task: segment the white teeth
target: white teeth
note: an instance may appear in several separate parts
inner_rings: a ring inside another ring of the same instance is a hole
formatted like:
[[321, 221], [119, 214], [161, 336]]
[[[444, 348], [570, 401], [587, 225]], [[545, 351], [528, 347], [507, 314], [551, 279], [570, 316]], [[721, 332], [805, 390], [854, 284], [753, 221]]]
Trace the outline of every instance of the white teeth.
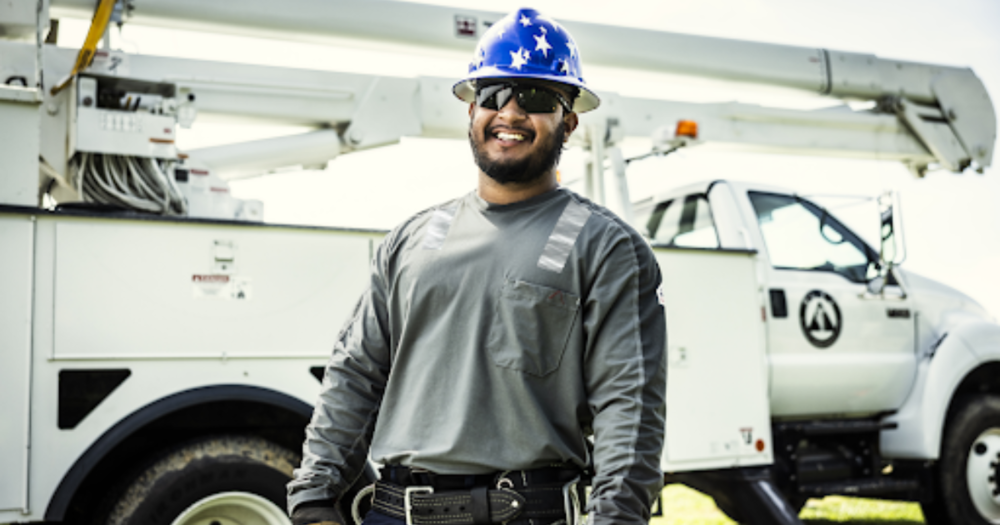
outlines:
[[496, 136], [502, 140], [510, 140], [523, 141], [525, 136], [518, 134], [502, 132], [498, 132]]

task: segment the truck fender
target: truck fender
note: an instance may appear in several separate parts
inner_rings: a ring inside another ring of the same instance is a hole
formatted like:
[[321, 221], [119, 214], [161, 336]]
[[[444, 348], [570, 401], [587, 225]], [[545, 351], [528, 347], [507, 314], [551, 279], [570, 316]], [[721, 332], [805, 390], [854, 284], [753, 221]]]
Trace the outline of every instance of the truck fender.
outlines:
[[987, 322], [981, 321], [964, 324], [959, 335], [973, 353], [979, 358], [980, 362], [1000, 361], [1000, 326]]
[[45, 513], [45, 521], [63, 521], [72, 498], [89, 474], [105, 457], [130, 436], [152, 422], [174, 412], [205, 403], [224, 401], [247, 401], [270, 405], [301, 415], [307, 420], [312, 416], [313, 407], [298, 399], [283, 393], [259, 387], [243, 385], [215, 385], [178, 392], [148, 404], [119, 421], [98, 438], [74, 463], [60, 482], [50, 501]]
[[978, 319], [965, 318], [964, 322], [952, 324], [944, 334], [924, 356], [918, 366], [917, 378], [909, 396], [898, 412], [886, 418], [887, 422], [897, 423], [898, 427], [881, 431], [881, 452], [885, 458], [935, 460], [939, 458], [942, 438], [948, 412], [963, 381], [975, 370], [984, 363], [1000, 361], [1000, 326]]

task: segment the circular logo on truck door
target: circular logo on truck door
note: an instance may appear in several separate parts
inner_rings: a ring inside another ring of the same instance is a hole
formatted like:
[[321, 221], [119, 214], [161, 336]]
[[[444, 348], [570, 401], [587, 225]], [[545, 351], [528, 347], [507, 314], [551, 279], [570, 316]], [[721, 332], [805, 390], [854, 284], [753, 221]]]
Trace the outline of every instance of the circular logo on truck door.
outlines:
[[819, 290], [813, 290], [806, 294], [801, 304], [800, 311], [800, 325], [805, 336], [811, 344], [819, 348], [826, 348], [834, 344], [838, 338], [841, 331], [842, 322], [841, 313], [837, 304], [829, 294]]

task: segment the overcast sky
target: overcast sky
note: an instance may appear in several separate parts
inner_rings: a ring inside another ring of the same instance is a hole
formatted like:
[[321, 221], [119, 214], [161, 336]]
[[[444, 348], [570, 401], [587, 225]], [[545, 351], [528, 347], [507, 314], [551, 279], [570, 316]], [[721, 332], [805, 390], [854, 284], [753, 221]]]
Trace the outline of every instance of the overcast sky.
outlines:
[[[1000, 105], [1000, 2], [993, 0], [825, 0], [700, 0], [696, 1], [582, 0], [537, 0], [530, 5], [554, 18], [875, 54], [881, 57], [972, 67], [990, 91], [994, 104]], [[909, 258], [903, 266], [961, 289], [1000, 316], [1000, 183], [997, 169], [988, 169], [984, 175], [935, 172], [918, 181], [901, 166], [893, 163], [740, 153], [700, 147], [666, 157], [632, 165], [629, 180], [635, 197], [693, 181], [720, 178], [757, 181], [788, 187], [804, 195], [821, 194], [875, 195], [885, 189], [899, 189], [903, 200]], [[342, 156], [323, 171], [295, 171], [232, 183], [234, 195], [265, 201], [265, 219], [269, 222], [389, 228], [412, 213], [473, 188], [476, 173], [465, 142], [410, 139], [397, 146]], [[337, 49], [316, 45], [127, 26], [121, 38], [115, 37], [115, 45], [130, 52], [402, 76], [421, 74], [458, 77], [466, 70], [466, 55], [403, 56], [367, 49]], [[580, 42], [586, 80], [595, 88], [633, 96], [698, 101], [736, 101], [795, 107], [814, 107], [837, 104], [836, 100], [651, 74], [637, 74], [586, 65], [586, 42]], [[295, 128], [227, 124], [204, 119], [179, 135], [179, 145], [184, 149], [305, 131]], [[874, 207], [861, 206], [848, 212], [847, 222], [870, 240], [877, 228]], [[489, 3], [453, 0], [428, 3], [508, 12], [525, 4], [519, 1], [495, 0]], [[78, 46], [88, 25], [84, 21], [66, 23], [59, 44]], [[562, 174], [566, 180], [578, 177], [583, 154], [570, 151], [564, 158]], [[624, 145], [627, 154], [643, 153], [650, 143], [633, 139]], [[456, 101], [456, 111], [466, 110]]]

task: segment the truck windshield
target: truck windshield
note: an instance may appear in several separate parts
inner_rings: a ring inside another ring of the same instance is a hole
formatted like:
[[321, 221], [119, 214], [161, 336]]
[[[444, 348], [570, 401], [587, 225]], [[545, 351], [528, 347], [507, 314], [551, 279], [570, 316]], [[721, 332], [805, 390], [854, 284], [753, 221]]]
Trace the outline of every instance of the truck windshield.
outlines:
[[720, 248], [708, 201], [703, 194], [694, 194], [681, 198], [658, 203], [645, 223], [646, 235], [654, 245], [713, 249]]
[[870, 256], [871, 250], [860, 239], [823, 209], [807, 201], [791, 196], [766, 193], [750, 192], [749, 197], [754, 208], [771, 263], [775, 268], [784, 269], [836, 272], [852, 282], [863, 283], [877, 274], [875, 259]]

